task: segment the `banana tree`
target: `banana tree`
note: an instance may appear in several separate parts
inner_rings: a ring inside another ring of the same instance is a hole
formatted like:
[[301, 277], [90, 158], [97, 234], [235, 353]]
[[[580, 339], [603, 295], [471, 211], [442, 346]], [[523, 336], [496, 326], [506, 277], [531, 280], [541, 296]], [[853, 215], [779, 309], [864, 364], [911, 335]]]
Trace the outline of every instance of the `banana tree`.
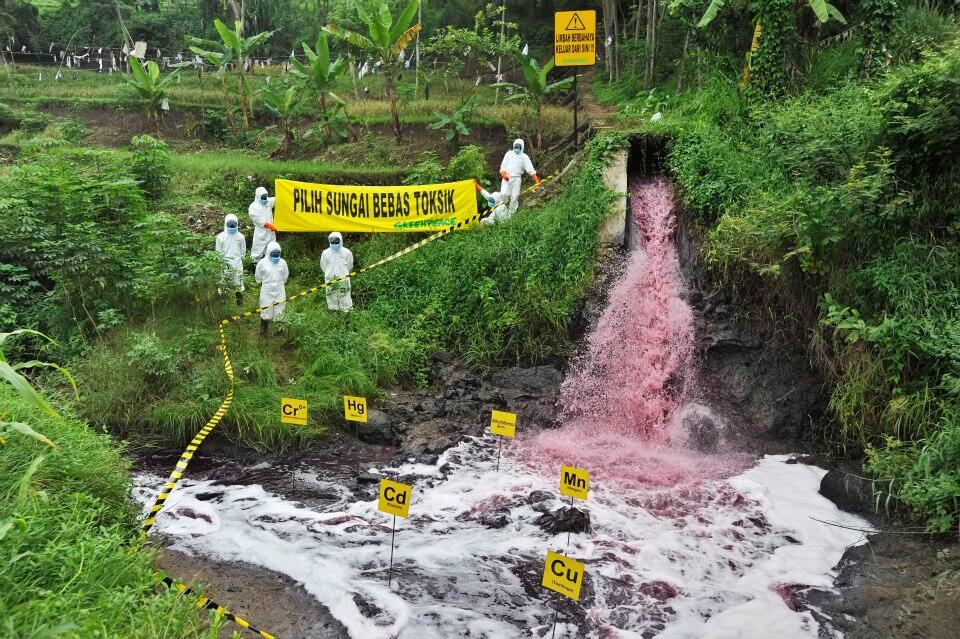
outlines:
[[327, 98], [328, 94], [333, 100], [335, 109], [342, 105], [342, 100], [329, 90], [336, 78], [346, 68], [346, 60], [342, 55], [331, 63], [327, 34], [321, 32], [316, 42], [315, 49], [311, 49], [306, 43], [302, 44], [307, 60], [306, 64], [291, 57], [292, 72], [315, 98], [326, 127], [328, 139], [333, 139], [334, 134], [328, 112]]
[[566, 78], [553, 83], [548, 83], [548, 74], [554, 67], [555, 61], [553, 56], [541, 67], [537, 60], [533, 57], [520, 54], [520, 66], [526, 82], [526, 86], [505, 82], [501, 82], [491, 85], [495, 88], [507, 88], [511, 93], [504, 101], [509, 102], [525, 102], [534, 115], [536, 148], [542, 148], [542, 110], [547, 98], [552, 94], [569, 88], [573, 82], [573, 78]]
[[[743, 88], [749, 83], [755, 57], [760, 51], [761, 46], [771, 54], [768, 58], [774, 60], [782, 58], [783, 44], [783, 39], [776, 37], [768, 37], [765, 32], [769, 23], [766, 19], [771, 16], [766, 12], [777, 11], [778, 7], [769, 2], [758, 4], [759, 10], [755, 21], [751, 47], [746, 56], [741, 82]], [[812, 9], [820, 23], [826, 23], [832, 19], [845, 25], [846, 20], [840, 11], [832, 4], [826, 0], [805, 0], [804, 4]], [[710, 24], [726, 4], [726, 0], [711, 0], [697, 26], [702, 28]]]
[[295, 139], [296, 126], [302, 119], [305, 111], [307, 102], [301, 92], [301, 87], [295, 85], [284, 87], [278, 83], [272, 86], [268, 84], [264, 86], [259, 95], [265, 107], [278, 121], [285, 136], [280, 147], [274, 151], [272, 155], [276, 155], [280, 150], [289, 151]]
[[144, 65], [137, 57], [131, 57], [130, 62], [132, 78], [125, 81], [135, 88], [143, 105], [145, 114], [154, 124], [156, 129], [159, 129], [160, 110], [167, 95], [167, 87], [179, 76], [179, 71], [175, 71], [160, 79], [160, 69], [156, 62], [149, 61]]
[[190, 50], [218, 68], [224, 73], [229, 65], [233, 64], [239, 80], [241, 108], [244, 130], [248, 130], [253, 111], [244, 68], [248, 58], [256, 49], [270, 38], [274, 32], [262, 32], [246, 38], [241, 36], [242, 28], [240, 21], [235, 22], [234, 29], [230, 29], [221, 20], [215, 19], [214, 25], [222, 40], [218, 41], [187, 36], [187, 42], [191, 45]]
[[377, 12], [371, 15], [359, 2], [356, 7], [359, 18], [367, 27], [369, 34], [364, 35], [329, 24], [323, 28], [324, 31], [349, 44], [378, 58], [383, 69], [393, 125], [397, 140], [402, 136], [397, 106], [396, 81], [400, 65], [400, 56], [421, 29], [421, 23], [414, 24], [420, 0], [412, 0], [394, 20], [386, 3], [381, 4]]

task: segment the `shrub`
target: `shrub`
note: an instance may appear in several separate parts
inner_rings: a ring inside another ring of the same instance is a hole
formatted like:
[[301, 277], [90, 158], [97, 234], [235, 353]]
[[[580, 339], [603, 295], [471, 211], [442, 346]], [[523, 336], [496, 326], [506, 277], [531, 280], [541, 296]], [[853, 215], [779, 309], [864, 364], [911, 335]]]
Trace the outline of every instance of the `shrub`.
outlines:
[[148, 135], [139, 135], [131, 139], [130, 148], [132, 155], [130, 169], [141, 185], [147, 197], [155, 199], [161, 196], [168, 187], [172, 173], [171, 168], [171, 157], [166, 143]]
[[448, 179], [453, 181], [469, 179], [479, 179], [485, 176], [487, 171], [487, 166], [486, 159], [482, 151], [479, 147], [472, 145], [468, 145], [460, 150], [449, 162], [446, 172]]

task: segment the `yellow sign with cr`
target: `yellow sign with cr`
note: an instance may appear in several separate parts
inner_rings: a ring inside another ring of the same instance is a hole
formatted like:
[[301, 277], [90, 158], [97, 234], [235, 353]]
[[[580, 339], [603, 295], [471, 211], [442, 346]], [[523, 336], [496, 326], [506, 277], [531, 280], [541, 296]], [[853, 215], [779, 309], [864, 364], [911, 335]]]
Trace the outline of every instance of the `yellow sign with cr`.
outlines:
[[507, 437], [515, 438], [516, 430], [517, 416], [515, 413], [493, 410], [491, 414], [490, 432], [496, 435]]
[[386, 479], [382, 479], [380, 483], [378, 505], [378, 509], [382, 512], [404, 518], [408, 518], [410, 503], [412, 496], [412, 486]]
[[571, 466], [562, 465], [560, 473], [560, 490], [561, 494], [583, 500], [587, 500], [589, 488], [589, 471]]
[[446, 229], [477, 215], [477, 198], [473, 180], [439, 184], [410, 186], [354, 186], [317, 184], [278, 179], [275, 183], [274, 223], [279, 231], [298, 232], [432, 232]]
[[543, 586], [571, 599], [579, 600], [581, 588], [585, 572], [584, 564], [559, 553], [548, 550], [542, 582]]
[[281, 421], [285, 423], [290, 423], [303, 426], [307, 424], [308, 416], [308, 405], [307, 400], [288, 398], [282, 398], [280, 410], [281, 414]]
[[367, 406], [366, 399], [362, 397], [343, 396], [345, 419], [349, 421], [363, 422], [367, 423]]
[[564, 11], [555, 13], [555, 66], [559, 67], [574, 66], [588, 66], [596, 64], [596, 10], [581, 10], [579, 11]]

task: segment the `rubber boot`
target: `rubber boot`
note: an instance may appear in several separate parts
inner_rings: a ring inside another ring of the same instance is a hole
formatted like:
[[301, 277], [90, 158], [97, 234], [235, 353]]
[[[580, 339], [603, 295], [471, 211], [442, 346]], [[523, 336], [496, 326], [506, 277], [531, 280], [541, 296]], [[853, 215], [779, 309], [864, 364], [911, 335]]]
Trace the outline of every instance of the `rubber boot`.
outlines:
[[265, 319], [261, 319], [260, 328], [260, 334], [262, 337], [266, 337], [268, 332], [269, 320]]
[[238, 291], [237, 291], [235, 295], [236, 295], [236, 303], [238, 307], [242, 307], [243, 305], [243, 296], [242, 292]]

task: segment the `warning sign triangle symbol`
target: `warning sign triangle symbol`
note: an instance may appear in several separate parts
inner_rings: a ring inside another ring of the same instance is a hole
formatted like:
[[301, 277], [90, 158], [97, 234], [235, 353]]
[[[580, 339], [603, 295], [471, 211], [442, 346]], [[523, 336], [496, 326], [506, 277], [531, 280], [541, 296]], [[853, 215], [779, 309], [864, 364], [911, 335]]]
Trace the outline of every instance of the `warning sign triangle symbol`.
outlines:
[[575, 12], [565, 28], [566, 31], [579, 31], [586, 30], [586, 28], [579, 16], [578, 13]]

